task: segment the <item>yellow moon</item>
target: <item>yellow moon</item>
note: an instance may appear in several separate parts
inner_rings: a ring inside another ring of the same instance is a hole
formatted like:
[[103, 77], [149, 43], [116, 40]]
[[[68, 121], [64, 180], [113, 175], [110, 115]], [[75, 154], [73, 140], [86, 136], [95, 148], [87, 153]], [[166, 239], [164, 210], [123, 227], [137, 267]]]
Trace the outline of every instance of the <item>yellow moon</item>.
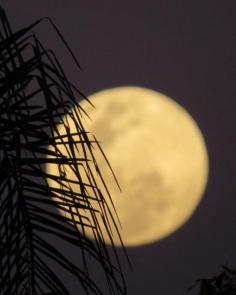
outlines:
[[[85, 129], [95, 135], [99, 141], [118, 179], [122, 192], [120, 192], [103, 158], [97, 155], [98, 164], [110, 191], [122, 227], [120, 233], [125, 246], [138, 246], [154, 242], [166, 237], [181, 227], [192, 215], [201, 200], [206, 186], [208, 175], [208, 155], [204, 138], [197, 124], [186, 110], [169, 97], [152, 90], [139, 87], [119, 87], [111, 89], [103, 90], [88, 97], [95, 108], [83, 100], [80, 104], [92, 120], [84, 118], [83, 122]], [[121, 241], [114, 235], [114, 242], [118, 247]], [[88, 230], [86, 234], [92, 238], [92, 232]], [[109, 244], [109, 238], [105, 235], [105, 241]], [[54, 169], [49, 165], [48, 169]]]

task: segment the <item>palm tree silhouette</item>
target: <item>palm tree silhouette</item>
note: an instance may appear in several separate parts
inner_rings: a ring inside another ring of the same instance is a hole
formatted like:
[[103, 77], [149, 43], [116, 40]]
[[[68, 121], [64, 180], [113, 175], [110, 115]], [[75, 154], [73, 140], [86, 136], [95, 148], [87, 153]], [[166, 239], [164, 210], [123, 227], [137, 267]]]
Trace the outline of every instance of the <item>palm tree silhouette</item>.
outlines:
[[[3, 9], [0, 6], [0, 294], [8, 295], [15, 294], [69, 294], [68, 287], [48, 261], [52, 260], [63, 268], [80, 283], [86, 294], [102, 294], [101, 288], [90, 275], [87, 258], [95, 260], [102, 268], [106, 277], [110, 294], [126, 294], [126, 287], [119, 260], [114, 245], [109, 250], [104, 242], [103, 236], [93, 208], [90, 202], [94, 197], [99, 205], [101, 215], [112, 243], [112, 235], [108, 222], [108, 215], [113, 215], [113, 209], [108, 206], [105, 198], [97, 184], [96, 179], [100, 178], [103, 182], [102, 176], [93, 154], [93, 149], [98, 143], [95, 138], [91, 139], [90, 135], [85, 131], [81, 122], [81, 109], [79, 105], [72, 114], [71, 106], [77, 105], [76, 97], [85, 97], [67, 78], [60, 63], [52, 50], [46, 50], [43, 45], [32, 30], [42, 21], [48, 21], [53, 27], [78, 67], [79, 65], [69, 46], [53, 22], [49, 18], [39, 20], [27, 27], [13, 32]], [[79, 248], [84, 264], [78, 266], [75, 262], [68, 258], [51, 242], [43, 237], [45, 233]], [[68, 167], [73, 170], [79, 184], [81, 192], [76, 192], [71, 189], [69, 177], [61, 171], [60, 175], [46, 173], [45, 166], [49, 163], [54, 163]], [[73, 216], [72, 208], [76, 209], [82, 231], [78, 231], [77, 222], [70, 219], [58, 213], [58, 209], [65, 203]], [[65, 114], [69, 114], [77, 128], [77, 132], [72, 134], [69, 126], [62, 119]], [[88, 240], [84, 234], [85, 226], [91, 227], [94, 233], [94, 242]], [[67, 137], [58, 134], [56, 126], [62, 123], [67, 131]], [[74, 150], [79, 145], [86, 152], [78, 158]], [[68, 150], [69, 157], [65, 157], [60, 151], [59, 145], [64, 145]], [[48, 187], [47, 179], [51, 179], [59, 184], [59, 188]], [[84, 221], [83, 211], [90, 212], [92, 222]], [[88, 176], [86, 182], [81, 178], [80, 169], [85, 170]], [[92, 171], [91, 166], [96, 166], [96, 176]], [[48, 149], [49, 144], [54, 149]]]

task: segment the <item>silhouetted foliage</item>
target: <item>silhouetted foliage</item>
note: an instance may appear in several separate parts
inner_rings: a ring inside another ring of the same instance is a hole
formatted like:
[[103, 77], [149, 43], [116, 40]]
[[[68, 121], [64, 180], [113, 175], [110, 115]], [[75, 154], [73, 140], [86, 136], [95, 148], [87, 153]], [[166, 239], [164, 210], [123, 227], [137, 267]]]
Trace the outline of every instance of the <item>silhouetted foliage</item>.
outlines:
[[[82, 111], [79, 106], [73, 113], [71, 109], [77, 102], [79, 97], [85, 97], [67, 78], [60, 64], [52, 50], [46, 50], [32, 30], [42, 19], [27, 27], [14, 32], [11, 29], [4, 10], [0, 7], [0, 188], [0, 294], [8, 295], [15, 294], [70, 294], [67, 287], [47, 261], [51, 260], [57, 263], [78, 280], [83, 287], [86, 294], [102, 294], [101, 288], [95, 282], [90, 275], [87, 263], [88, 256], [93, 258], [103, 268], [111, 294], [126, 294], [125, 284], [116, 250], [108, 251], [94, 211], [90, 203], [90, 199], [96, 199], [100, 207], [100, 211], [112, 242], [112, 234], [109, 227], [107, 216], [112, 214], [100, 189], [97, 185], [96, 178], [102, 178], [99, 168], [93, 155], [93, 149], [97, 143], [95, 139], [91, 140], [88, 133], [84, 129], [80, 119]], [[50, 242], [43, 238], [44, 234], [50, 234], [79, 248], [83, 261], [83, 265], [76, 265], [75, 260], [71, 261]], [[45, 165], [50, 162], [70, 166], [76, 176], [81, 189], [81, 193], [74, 192], [70, 186], [70, 180], [65, 174], [57, 175], [49, 175], [45, 169]], [[71, 220], [67, 217], [55, 212], [66, 201], [70, 211], [75, 207], [80, 221]], [[83, 229], [86, 225], [94, 229], [94, 243], [87, 239], [82, 232], [77, 229], [77, 222]], [[44, 19], [51, 24], [68, 50], [75, 63], [79, 65], [68, 45], [57, 28], [50, 19]], [[77, 127], [77, 132], [72, 134], [70, 128], [62, 119], [65, 114], [70, 114], [72, 120]], [[67, 131], [67, 138], [61, 136], [57, 131], [56, 124], [64, 124]], [[88, 151], [78, 157], [73, 151], [79, 145]], [[66, 157], [60, 152], [59, 145], [65, 145], [68, 150], [70, 157]], [[52, 179], [59, 184], [59, 188], [53, 188], [48, 185], [47, 178]], [[88, 222], [83, 214], [84, 210], [90, 211], [93, 224]], [[88, 181], [83, 181], [80, 176], [81, 169], [85, 170], [88, 176]], [[95, 165], [97, 173], [93, 175], [91, 165]], [[49, 144], [54, 149], [48, 149]]]
[[204, 278], [202, 279], [198, 279], [194, 285], [188, 290], [190, 290], [197, 286], [199, 291], [197, 295], [235, 295], [236, 293], [236, 270], [230, 269], [229, 267], [223, 266], [222, 265], [222, 270], [219, 275], [213, 276], [214, 277], [208, 279]]

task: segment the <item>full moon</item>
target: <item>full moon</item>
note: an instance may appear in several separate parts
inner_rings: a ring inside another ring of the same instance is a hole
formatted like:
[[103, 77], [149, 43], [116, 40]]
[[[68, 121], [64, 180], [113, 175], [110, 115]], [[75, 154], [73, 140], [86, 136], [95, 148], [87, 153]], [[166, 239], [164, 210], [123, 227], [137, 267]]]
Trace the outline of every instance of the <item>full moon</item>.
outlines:
[[[121, 187], [120, 191], [104, 158], [97, 154], [97, 161], [113, 200], [121, 225], [120, 233], [125, 246], [138, 246], [158, 241], [173, 233], [189, 220], [203, 196], [208, 176], [208, 155], [204, 138], [197, 124], [188, 112], [171, 98], [152, 90], [139, 87], [120, 87], [104, 90], [91, 95], [89, 99], [95, 107], [90, 106], [89, 102], [83, 101], [79, 104], [84, 109], [91, 119], [84, 116], [82, 121], [86, 131], [91, 132], [101, 142], [101, 146], [109, 161]], [[119, 236], [114, 236], [114, 244], [120, 246]], [[51, 173], [54, 168], [50, 163], [47, 168]], [[91, 238], [93, 233], [88, 230], [86, 234]], [[104, 235], [105, 241], [109, 243], [109, 238]]]

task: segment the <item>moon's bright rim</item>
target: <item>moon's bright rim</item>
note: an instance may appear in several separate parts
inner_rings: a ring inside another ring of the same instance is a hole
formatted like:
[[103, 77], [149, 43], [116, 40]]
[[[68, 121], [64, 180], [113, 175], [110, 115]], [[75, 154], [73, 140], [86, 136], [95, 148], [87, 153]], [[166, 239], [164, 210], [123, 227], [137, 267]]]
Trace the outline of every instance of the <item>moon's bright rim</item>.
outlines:
[[[85, 129], [95, 135], [102, 143], [103, 149], [109, 160], [121, 186], [123, 192], [120, 193], [104, 160], [98, 155], [98, 164], [109, 188], [122, 225], [121, 235], [125, 246], [135, 246], [150, 243], [161, 239], [171, 234], [183, 225], [192, 215], [203, 195], [206, 186], [208, 175], [208, 157], [205, 142], [202, 134], [196, 123], [185, 109], [171, 99], [157, 92], [148, 89], [137, 87], [119, 87], [98, 92], [89, 97], [95, 108], [91, 107], [87, 102], [83, 101], [81, 105], [92, 119], [83, 121]], [[115, 244], [120, 245], [118, 237], [114, 237]], [[92, 237], [92, 233], [88, 230], [87, 235]], [[105, 235], [105, 240], [109, 243], [109, 239]]]

